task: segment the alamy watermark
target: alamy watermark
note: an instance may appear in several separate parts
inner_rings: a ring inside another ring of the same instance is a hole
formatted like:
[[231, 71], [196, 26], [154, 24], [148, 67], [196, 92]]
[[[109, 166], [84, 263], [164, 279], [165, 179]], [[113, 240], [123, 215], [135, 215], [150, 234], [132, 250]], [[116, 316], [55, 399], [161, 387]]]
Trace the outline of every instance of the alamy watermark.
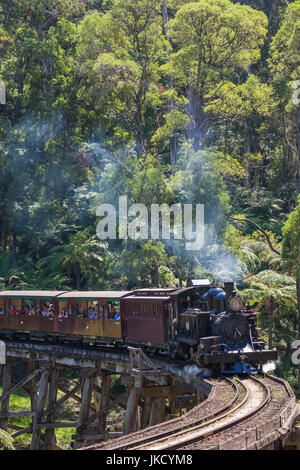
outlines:
[[300, 365], [300, 340], [294, 340], [292, 344], [291, 345], [292, 350], [294, 350], [291, 357], [292, 364], [298, 366]]
[[291, 87], [293, 91], [292, 96], [292, 103], [296, 106], [300, 104], [300, 80], [297, 80], [292, 83]]
[[[128, 203], [127, 196], [120, 196], [118, 210], [111, 204], [102, 204], [97, 208], [96, 215], [102, 217], [97, 226], [96, 231], [98, 238], [102, 240], [113, 239], [118, 239], [125, 240], [129, 238], [136, 240], [140, 239], [145, 240], [149, 239], [156, 240], [170, 240], [172, 233], [174, 240], [185, 240], [185, 246], [186, 250], [200, 250], [204, 245], [204, 204], [194, 204], [174, 204], [170, 207], [166, 204], [151, 204], [150, 214], [145, 204], [132, 204], [128, 209]], [[118, 231], [117, 228], [117, 212], [118, 214]], [[171, 226], [171, 214], [172, 216], [172, 229]]]
[[0, 364], [6, 364], [6, 345], [4, 341], [0, 341]]
[[4, 82], [3, 83], [0, 79], [0, 104], [6, 104], [6, 88]]

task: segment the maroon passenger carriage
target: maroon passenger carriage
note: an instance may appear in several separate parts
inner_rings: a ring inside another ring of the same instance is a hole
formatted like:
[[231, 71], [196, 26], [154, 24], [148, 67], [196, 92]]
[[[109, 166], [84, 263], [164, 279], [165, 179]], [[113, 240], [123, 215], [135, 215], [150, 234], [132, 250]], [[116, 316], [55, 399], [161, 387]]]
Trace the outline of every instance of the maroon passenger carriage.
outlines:
[[137, 346], [153, 351], [167, 351], [170, 357], [184, 359], [196, 363], [201, 367], [207, 367], [228, 372], [247, 372], [260, 369], [265, 362], [277, 359], [277, 351], [264, 350], [264, 342], [259, 339], [256, 326], [257, 312], [245, 308], [233, 289], [233, 283], [225, 283], [224, 290], [216, 286], [211, 286], [209, 280], [198, 280], [193, 287], [183, 288], [154, 288], [129, 291], [0, 291], [0, 336], [4, 339], [14, 338], [65, 341], [71, 341], [80, 343]]
[[[48, 291], [21, 291], [0, 291], [0, 312], [4, 310], [5, 314], [0, 314], [0, 332], [5, 333], [7, 337], [14, 335], [44, 338], [55, 337], [59, 339], [72, 339], [85, 342], [113, 343], [122, 341], [121, 324], [120, 318], [116, 321], [116, 315], [120, 309], [120, 299], [130, 293], [125, 291]], [[91, 309], [94, 315], [89, 315]], [[12, 314], [13, 310], [18, 313]]]

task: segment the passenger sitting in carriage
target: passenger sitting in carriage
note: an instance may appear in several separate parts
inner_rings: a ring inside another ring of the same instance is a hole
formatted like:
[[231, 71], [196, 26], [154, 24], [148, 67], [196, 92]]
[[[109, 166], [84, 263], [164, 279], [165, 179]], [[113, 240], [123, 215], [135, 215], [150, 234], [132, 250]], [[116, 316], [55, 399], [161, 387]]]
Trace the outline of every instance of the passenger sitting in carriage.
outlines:
[[46, 315], [50, 318], [54, 318], [54, 309], [52, 305], [50, 305], [50, 308], [48, 310], [48, 315]]
[[35, 316], [35, 310], [33, 306], [31, 306], [29, 310], [29, 315], [31, 316]]
[[12, 305], [10, 309], [10, 313], [13, 315], [19, 315], [19, 311]]
[[25, 315], [28, 315], [29, 313], [29, 309], [27, 304], [25, 304], [23, 309], [21, 313]]
[[95, 308], [96, 307], [89, 307], [88, 312], [88, 318], [91, 319], [97, 319], [97, 314]]
[[68, 315], [69, 317], [67, 310], [66, 312], [66, 308], [63, 308], [62, 312], [59, 312], [59, 318], [68, 318]]
[[46, 305], [43, 305], [42, 310], [41, 312], [43, 317], [47, 317], [48, 315], [48, 309]]

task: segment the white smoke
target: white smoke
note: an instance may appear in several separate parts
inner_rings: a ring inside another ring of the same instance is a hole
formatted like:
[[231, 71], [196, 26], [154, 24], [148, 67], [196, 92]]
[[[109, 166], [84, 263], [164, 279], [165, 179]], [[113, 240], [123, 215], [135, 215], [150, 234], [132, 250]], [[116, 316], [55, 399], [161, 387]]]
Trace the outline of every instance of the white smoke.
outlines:
[[276, 368], [276, 364], [277, 366], [276, 362], [272, 361], [268, 361], [267, 363], [263, 365], [263, 372], [270, 372], [275, 370]]
[[197, 376], [199, 375], [204, 377], [208, 377], [212, 375], [212, 371], [209, 369], [204, 368], [200, 368], [196, 365], [188, 365], [190, 366], [185, 366], [183, 370], [183, 373], [185, 377]]

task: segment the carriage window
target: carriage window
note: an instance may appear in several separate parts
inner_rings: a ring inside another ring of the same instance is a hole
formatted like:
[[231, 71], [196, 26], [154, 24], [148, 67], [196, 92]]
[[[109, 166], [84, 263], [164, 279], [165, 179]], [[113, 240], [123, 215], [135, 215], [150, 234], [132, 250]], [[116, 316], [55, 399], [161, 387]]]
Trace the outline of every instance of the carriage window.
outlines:
[[21, 313], [27, 315], [33, 316], [36, 314], [36, 310], [33, 299], [25, 299], [23, 300], [22, 301], [22, 308]]
[[100, 318], [108, 318], [108, 305], [104, 304], [103, 304], [99, 306]]
[[88, 318], [91, 319], [97, 319], [98, 317], [98, 313], [97, 302], [95, 301], [89, 301], [88, 304]]
[[120, 303], [119, 301], [116, 301], [112, 302], [112, 319], [115, 320], [119, 320], [120, 318]]
[[99, 317], [102, 318], [108, 318], [108, 306], [104, 304], [100, 304], [99, 307]]
[[64, 318], [68, 318], [69, 316], [69, 314], [68, 301], [59, 301], [58, 303], [59, 313], [59, 317], [60, 319]]
[[22, 309], [22, 300], [20, 299], [10, 299], [10, 306], [9, 313], [12, 315], [18, 315], [21, 313]]

